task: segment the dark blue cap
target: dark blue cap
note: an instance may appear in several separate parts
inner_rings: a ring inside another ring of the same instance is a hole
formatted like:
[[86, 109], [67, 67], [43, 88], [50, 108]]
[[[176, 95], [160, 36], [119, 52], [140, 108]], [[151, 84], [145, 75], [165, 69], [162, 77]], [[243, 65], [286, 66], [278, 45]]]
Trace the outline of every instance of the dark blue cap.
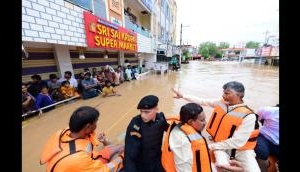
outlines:
[[152, 95], [148, 95], [144, 97], [140, 100], [140, 101], [137, 107], [137, 109], [149, 109], [153, 108], [157, 106], [159, 100], [157, 96]]

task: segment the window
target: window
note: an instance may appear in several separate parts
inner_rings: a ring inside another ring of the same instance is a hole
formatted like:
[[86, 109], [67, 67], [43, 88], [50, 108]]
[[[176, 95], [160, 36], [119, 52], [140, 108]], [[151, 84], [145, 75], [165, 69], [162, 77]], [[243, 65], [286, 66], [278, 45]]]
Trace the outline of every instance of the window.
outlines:
[[91, 1], [93, 0], [64, 0], [70, 2], [71, 3], [87, 10], [92, 11], [92, 8], [91, 3], [92, 5]]

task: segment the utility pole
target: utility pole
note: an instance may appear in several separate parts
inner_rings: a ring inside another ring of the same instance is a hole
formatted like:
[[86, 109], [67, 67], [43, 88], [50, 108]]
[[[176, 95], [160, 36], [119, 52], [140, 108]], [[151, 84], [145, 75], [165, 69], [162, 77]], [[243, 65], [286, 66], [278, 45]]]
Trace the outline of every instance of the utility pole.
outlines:
[[270, 32], [267, 30], [265, 33], [265, 44], [269, 43], [268, 42], [268, 41], [267, 38], [268, 40], [267, 36]]
[[183, 26], [181, 22], [180, 29], [180, 54], [179, 63], [181, 66], [181, 60], [182, 54], [181, 56], [182, 52], [182, 28], [185, 27], [190, 27], [190, 25], [184, 26]]
[[180, 52], [179, 56], [180, 54], [179, 59], [179, 65], [181, 65], [182, 49], [181, 45], [182, 47], [182, 27], [183, 27], [181, 22], [180, 31], [180, 51], [178, 52]]
[[180, 33], [180, 46], [182, 43], [182, 24], [181, 22]]

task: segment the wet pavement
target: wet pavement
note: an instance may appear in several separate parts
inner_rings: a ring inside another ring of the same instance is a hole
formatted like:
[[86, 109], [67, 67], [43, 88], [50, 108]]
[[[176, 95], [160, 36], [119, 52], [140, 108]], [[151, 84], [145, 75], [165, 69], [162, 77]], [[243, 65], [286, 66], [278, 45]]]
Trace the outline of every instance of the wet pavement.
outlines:
[[[49, 112], [42, 114], [40, 118], [36, 117], [28, 119], [22, 122], [22, 172], [41, 172], [45, 171], [45, 166], [39, 165], [39, 158], [42, 148], [48, 137], [58, 129], [67, 127], [69, 118], [72, 112], [80, 106], [91, 106], [97, 108], [100, 112], [100, 116], [97, 131], [105, 132], [112, 142], [119, 143], [123, 143], [124, 133], [129, 122], [132, 117], [138, 114], [137, 104], [142, 97], [149, 94], [153, 94], [158, 96], [160, 100], [158, 105], [159, 111], [164, 112], [166, 116], [178, 114], [181, 106], [188, 102], [172, 98], [171, 88], [174, 87], [182, 92], [206, 98], [221, 98], [223, 89], [222, 88], [224, 83], [235, 80], [243, 83], [245, 87], [245, 94], [244, 101], [248, 106], [254, 110], [261, 106], [279, 104], [279, 68], [277, 67], [246, 63], [239, 64], [236, 62], [210, 62], [192, 61], [188, 64], [182, 64], [182, 69], [179, 71], [170, 71], [161, 75], [152, 73], [142, 77], [140, 80], [135, 80], [121, 84], [115, 89], [123, 96], [102, 98], [101, 96], [87, 100], [77, 100], [74, 102], [58, 106], [57, 108]], [[213, 108], [203, 107], [208, 119]]]

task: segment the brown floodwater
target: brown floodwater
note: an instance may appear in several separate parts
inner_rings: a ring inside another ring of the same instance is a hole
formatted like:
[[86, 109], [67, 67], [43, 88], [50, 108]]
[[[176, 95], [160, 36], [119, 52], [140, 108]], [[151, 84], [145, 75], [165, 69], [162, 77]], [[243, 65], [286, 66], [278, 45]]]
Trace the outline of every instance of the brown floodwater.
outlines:
[[[46, 167], [39, 164], [39, 157], [43, 146], [49, 136], [58, 129], [67, 127], [69, 118], [72, 112], [77, 108], [81, 106], [91, 106], [97, 108], [100, 112], [100, 116], [97, 131], [106, 133], [110, 140], [116, 143], [123, 143], [124, 133], [129, 122], [132, 117], [138, 114], [137, 104], [142, 97], [149, 94], [157, 95], [160, 99], [158, 107], [167, 116], [178, 114], [181, 106], [188, 102], [182, 100], [174, 99], [171, 90], [172, 86], [184, 93], [207, 98], [221, 98], [223, 91], [222, 86], [227, 82], [235, 80], [243, 83], [245, 87], [245, 93], [244, 102], [251, 108], [255, 110], [261, 106], [272, 105], [279, 103], [279, 67], [260, 65], [251, 63], [223, 62], [212, 62], [192, 61], [188, 64], [182, 64], [182, 69], [178, 71], [169, 71], [168, 73], [160, 74], [150, 73], [144, 76], [139, 80], [135, 80], [121, 84], [116, 89], [122, 96], [102, 98], [101, 96], [87, 100], [80, 100], [59, 106], [55, 109], [38, 117], [29, 118], [22, 122], [22, 172], [44, 172]], [[204, 107], [204, 111], [209, 119], [212, 108]]]

